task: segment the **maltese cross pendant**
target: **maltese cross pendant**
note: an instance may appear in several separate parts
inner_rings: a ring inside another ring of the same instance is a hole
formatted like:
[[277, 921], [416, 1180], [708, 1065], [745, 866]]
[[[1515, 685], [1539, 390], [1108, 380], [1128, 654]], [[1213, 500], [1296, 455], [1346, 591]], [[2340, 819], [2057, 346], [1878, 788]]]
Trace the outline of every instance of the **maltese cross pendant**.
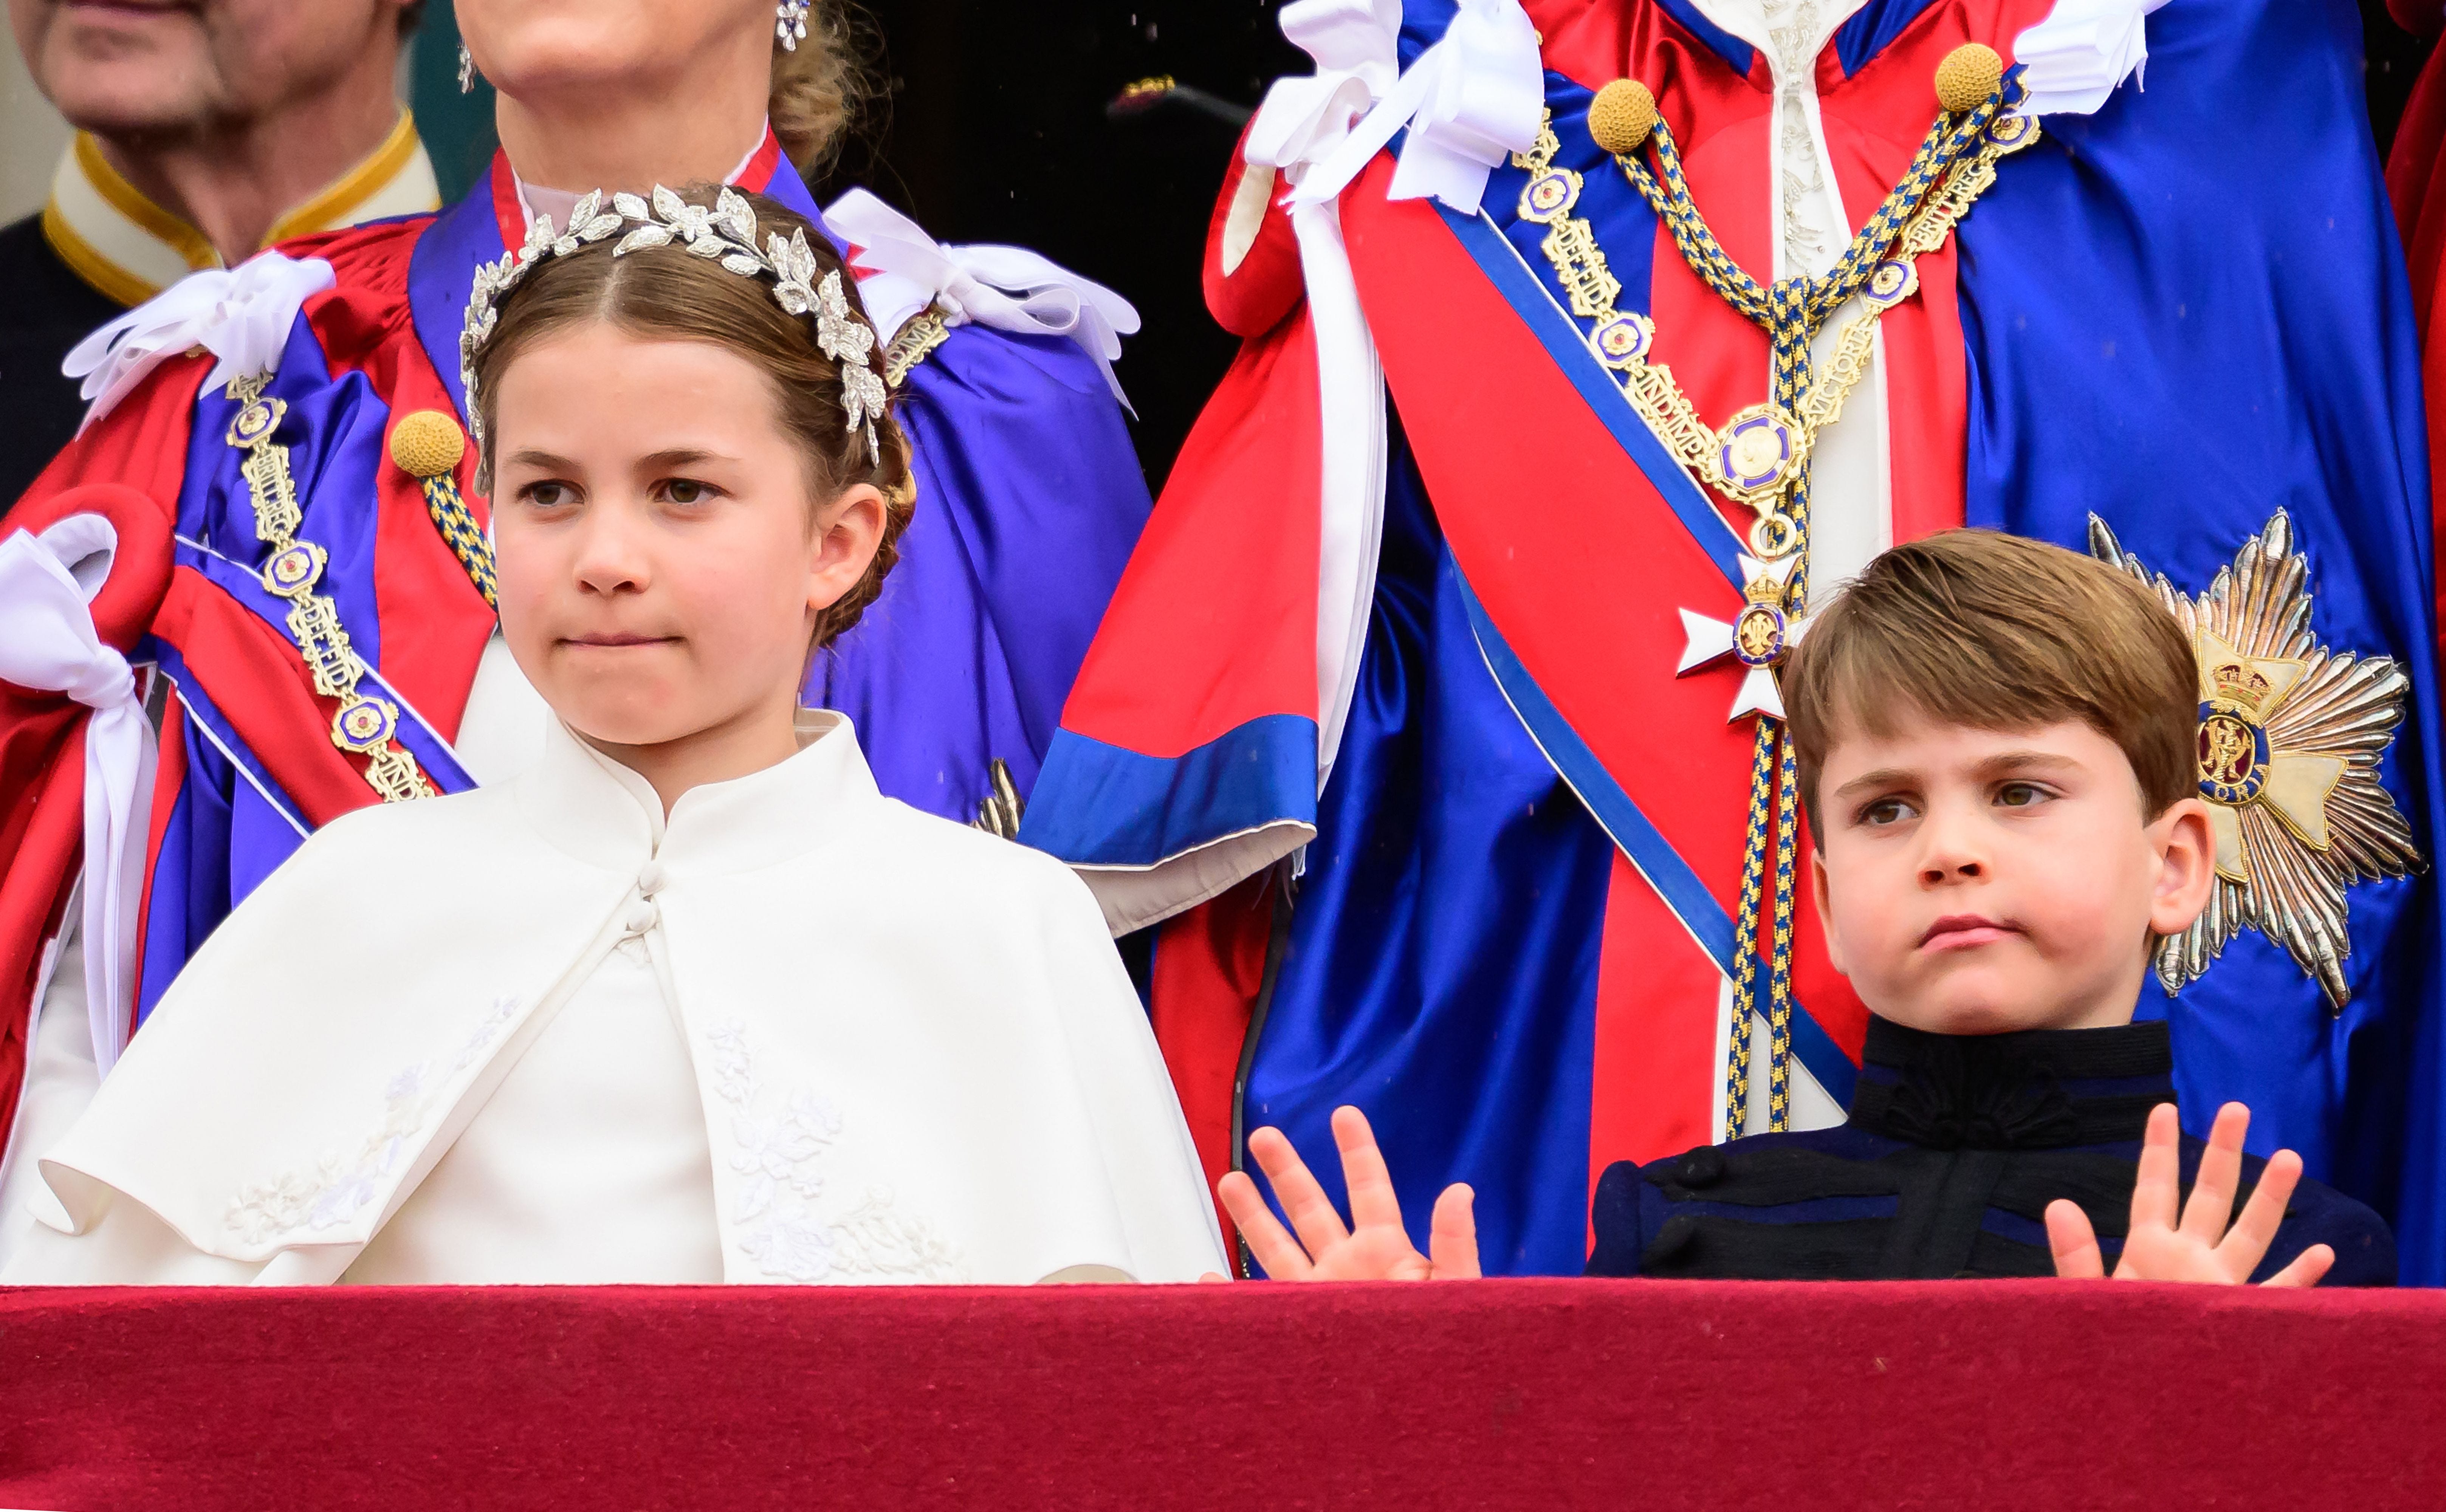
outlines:
[[1803, 616], [1789, 611], [1790, 583], [1801, 558], [1796, 553], [1770, 561], [1740, 553], [1739, 559], [1744, 577], [1744, 607], [1729, 624], [1683, 608], [1680, 612], [1687, 640], [1676, 675], [1685, 675], [1732, 656], [1746, 669], [1727, 719], [1736, 720], [1750, 712], [1781, 720], [1786, 716], [1774, 671], [1803, 633]]

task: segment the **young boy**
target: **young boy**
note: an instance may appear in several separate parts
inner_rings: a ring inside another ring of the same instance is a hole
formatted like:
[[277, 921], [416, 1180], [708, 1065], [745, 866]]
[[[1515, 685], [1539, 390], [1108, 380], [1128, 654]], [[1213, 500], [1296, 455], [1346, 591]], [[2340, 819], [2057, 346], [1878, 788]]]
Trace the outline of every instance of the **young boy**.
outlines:
[[[2211, 814], [2198, 795], [2199, 671], [2180, 628], [2146, 590], [2105, 565], [2042, 542], [1961, 530], [1889, 551], [1826, 606], [1783, 679], [1830, 954], [1872, 1013], [1849, 1121], [1831, 1129], [1755, 1136], [1602, 1175], [1590, 1275], [1803, 1279], [2103, 1275], [2111, 1254], [2118, 1278], [2392, 1285], [2397, 1265], [2390, 1232], [2370, 1209], [2301, 1175], [2299, 1156], [2243, 1157], [2247, 1109], [2228, 1104], [2206, 1143], [2178, 1136], [2167, 1025], [2132, 1022], [2154, 942], [2186, 928], [2207, 904], [2215, 879]], [[1437, 1204], [1428, 1256], [1411, 1248], [1364, 1117], [1345, 1107], [1335, 1118], [1357, 1228], [1349, 1231], [1280, 1133], [1261, 1128], [1249, 1142], [1299, 1235], [1294, 1241], [1242, 1173], [1226, 1176], [1219, 1191], [1261, 1264], [1278, 1278], [1416, 1277], [1477, 1274], [1468, 1187], [1450, 1187]]]

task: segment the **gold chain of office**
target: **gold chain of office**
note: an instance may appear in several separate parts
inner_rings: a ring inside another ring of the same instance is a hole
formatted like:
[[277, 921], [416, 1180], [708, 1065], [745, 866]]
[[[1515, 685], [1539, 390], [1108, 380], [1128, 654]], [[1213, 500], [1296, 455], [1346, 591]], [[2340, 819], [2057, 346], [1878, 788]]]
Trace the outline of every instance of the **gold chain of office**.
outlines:
[[338, 701], [329, 737], [341, 750], [366, 758], [365, 780], [385, 802], [403, 802], [433, 795], [433, 790], [412, 756], [394, 741], [400, 710], [393, 703], [359, 690], [369, 669], [354, 652], [332, 597], [317, 590], [329, 560], [322, 547], [296, 535], [303, 520], [285, 445], [273, 439], [288, 409], [284, 401], [264, 395], [272, 375], [264, 373], [231, 379], [226, 395], [240, 406], [226, 431], [226, 444], [242, 454], [241, 471], [254, 514], [256, 535], [270, 552], [259, 576], [266, 590], [290, 603], [287, 623], [319, 695]]
[[[1531, 175], [1518, 204], [1521, 217], [1549, 227], [1539, 249], [1552, 265], [1573, 314], [1590, 323], [1587, 340], [1645, 422], [1693, 478], [1759, 514], [1750, 538], [1757, 556], [1774, 559], [1798, 548], [1806, 515], [1792, 509], [1819, 433], [1838, 417], [1849, 395], [1869, 369], [1879, 319], [1918, 290], [1917, 257], [1937, 249], [1996, 179], [1996, 160], [2038, 140], [2038, 122], [2004, 108], [2001, 62], [1991, 50], [1972, 45], [1948, 57], [1938, 77], [1942, 114], [1915, 154], [1909, 170], [1826, 276], [1761, 284], [1727, 255], [1691, 199], [1675, 141], [1644, 85], [1620, 79], [1599, 92], [1587, 115], [1590, 134], [1664, 221], [1691, 269], [1734, 309], [1768, 330], [1776, 347], [1776, 397], [1738, 411], [1721, 428], [1707, 426], [1666, 366], [1649, 362], [1656, 330], [1650, 316], [1615, 308], [1620, 292], [1590, 220], [1572, 214], [1583, 186], [1580, 173], [1552, 163], [1559, 148], [1549, 113], [1531, 150], [1512, 159]], [[1818, 327], [1855, 293], [1866, 307], [1846, 324], [1824, 370], [1811, 374], [1807, 349]], [[1657, 161], [1652, 171], [1637, 154], [1652, 142]]]
[[[1552, 162], [1559, 150], [1549, 113], [1531, 150], [1513, 159], [1531, 175], [1519, 200], [1522, 217], [1549, 227], [1541, 244], [1599, 361], [1621, 375], [1621, 388], [1642, 420], [1695, 479], [1759, 513], [1749, 538], [1757, 559], [1793, 562], [1746, 586], [1745, 596], [1797, 615], [1805, 604], [1811, 457], [1819, 432], [1835, 419], [1870, 364], [1880, 317], [1918, 291], [1917, 257], [1938, 248], [1996, 178], [1996, 161], [2038, 139], [2038, 123], [2006, 107], [2006, 92], [2021, 96], [1994, 50], [1973, 43], [1949, 53], [1935, 74], [1940, 113], [1898, 182], [1827, 274], [1760, 283], [1728, 255], [1692, 201], [1676, 144], [1646, 86], [1622, 79], [1598, 91], [1588, 111], [1587, 128], [1665, 225], [1687, 264], [1721, 298], [1769, 334], [1775, 366], [1772, 395], [1711, 429], [1665, 366], [1648, 362], [1656, 330], [1648, 315], [1616, 309], [1619, 292], [1590, 221], [1572, 214], [1584, 183], [1579, 173]], [[1758, 718], [1735, 935], [1734, 1023], [1723, 1085], [1723, 1125], [1728, 1135], [1742, 1127], [1750, 1095], [1750, 1025], [1759, 1006], [1759, 944], [1765, 944], [1770, 1132], [1789, 1127], [1797, 853], [1797, 784], [1794, 749], [1778, 718]], [[1813, 372], [1809, 348], [1824, 323], [1855, 295], [1866, 307], [1845, 326], [1824, 373]], [[1652, 143], [1654, 170], [1639, 157]]]

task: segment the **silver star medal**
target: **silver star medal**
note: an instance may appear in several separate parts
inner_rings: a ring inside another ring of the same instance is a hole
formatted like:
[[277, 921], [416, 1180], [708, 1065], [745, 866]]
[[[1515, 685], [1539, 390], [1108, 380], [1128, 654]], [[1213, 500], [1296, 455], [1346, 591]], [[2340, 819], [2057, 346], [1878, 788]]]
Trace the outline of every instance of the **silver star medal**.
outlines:
[[2323, 989], [2332, 1011], [2340, 1011], [2352, 997], [2343, 963], [2350, 954], [2348, 887], [2356, 880], [2403, 877], [2423, 867], [2407, 822], [2380, 779], [2380, 765], [2404, 717], [2409, 680], [2392, 657], [2335, 652], [2313, 635], [2307, 562], [2292, 544], [2289, 517], [2280, 510], [2196, 597], [2179, 591], [2163, 574], [2153, 577], [2094, 514], [2089, 528], [2091, 554], [2154, 590], [2192, 642], [2199, 667], [2198, 795], [2209, 804], [2217, 880], [2208, 907], [2189, 929], [2161, 942], [2154, 964], [2170, 994], [2204, 975], [2234, 935], [2254, 927], [2282, 946]]

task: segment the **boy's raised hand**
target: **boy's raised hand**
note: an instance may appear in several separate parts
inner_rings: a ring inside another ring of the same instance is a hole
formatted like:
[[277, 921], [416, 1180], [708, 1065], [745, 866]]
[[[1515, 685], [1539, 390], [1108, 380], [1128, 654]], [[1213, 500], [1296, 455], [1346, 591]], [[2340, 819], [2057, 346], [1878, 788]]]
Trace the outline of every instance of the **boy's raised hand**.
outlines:
[[1335, 1110], [1331, 1123], [1344, 1167], [1353, 1222], [1348, 1229], [1323, 1189], [1282, 1132], [1268, 1126], [1252, 1132], [1248, 1144], [1283, 1205], [1297, 1238], [1275, 1218], [1247, 1173], [1230, 1172], [1218, 1181], [1217, 1192], [1268, 1276], [1287, 1280], [1411, 1280], [1479, 1276], [1471, 1187], [1457, 1183], [1443, 1191], [1433, 1210], [1429, 1253], [1421, 1256], [1407, 1238], [1386, 1165], [1364, 1113], [1347, 1105]]
[[[2236, 1102], [2221, 1107], [2201, 1160], [2191, 1200], [2181, 1204], [2179, 1187], [2179, 1124], [2173, 1104], [2158, 1105], [2152, 1112], [2139, 1162], [2127, 1236], [2114, 1278], [2237, 1284], [2247, 1281], [2272, 1243], [2302, 1171], [2302, 1159], [2291, 1150], [2280, 1150], [2267, 1161], [2257, 1187], [2228, 1233], [2239, 1180], [2248, 1109]], [[2046, 1226], [2059, 1277], [2098, 1278], [2104, 1275], [2101, 1253], [2086, 1214], [2072, 1200], [2057, 1200], [2045, 1209]], [[2313, 1287], [2335, 1261], [2334, 1250], [2323, 1243], [2311, 1245], [2264, 1285]]]

